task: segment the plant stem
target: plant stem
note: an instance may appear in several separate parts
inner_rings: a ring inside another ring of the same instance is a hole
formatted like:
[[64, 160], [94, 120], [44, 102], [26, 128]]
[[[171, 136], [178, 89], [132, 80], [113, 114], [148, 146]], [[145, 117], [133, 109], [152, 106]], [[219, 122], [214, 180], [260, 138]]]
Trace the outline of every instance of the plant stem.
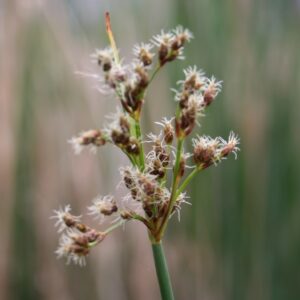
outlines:
[[148, 85], [150, 85], [153, 80], [157, 74], [161, 67], [160, 64], [158, 64], [150, 78], [149, 81]]
[[163, 247], [161, 242], [157, 243], [152, 243], [152, 250], [155, 264], [158, 281], [160, 288], [161, 296], [162, 300], [174, 300], [174, 297], [171, 283], [167, 265], [164, 252]]
[[172, 187], [170, 199], [167, 211], [163, 219], [160, 227], [158, 233], [157, 240], [160, 241], [163, 236], [165, 230], [170, 216], [175, 203], [177, 194], [176, 192], [180, 179], [179, 173], [181, 156], [182, 155], [183, 143], [184, 139], [179, 137], [177, 145], [176, 158], [173, 175]]
[[176, 198], [183, 192], [189, 183], [200, 170], [198, 167], [195, 167], [192, 172], [188, 175], [178, 189], [176, 193]]
[[120, 220], [120, 221], [114, 224], [105, 230], [104, 233], [107, 234], [119, 227], [123, 225], [126, 221], [124, 220]]
[[140, 163], [139, 165], [142, 172], [145, 168], [145, 158], [143, 146], [142, 139], [141, 129], [139, 121], [135, 120], [135, 130], [136, 136], [140, 143], [140, 150], [139, 159]]

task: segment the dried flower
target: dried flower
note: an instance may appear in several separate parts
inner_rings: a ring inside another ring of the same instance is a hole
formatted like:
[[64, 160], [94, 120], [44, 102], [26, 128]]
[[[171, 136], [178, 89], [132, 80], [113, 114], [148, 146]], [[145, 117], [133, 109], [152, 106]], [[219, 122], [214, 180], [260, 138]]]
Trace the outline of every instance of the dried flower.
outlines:
[[67, 235], [65, 234], [61, 236], [57, 250], [54, 252], [56, 253], [58, 258], [66, 257], [67, 259], [67, 264], [70, 264], [70, 262], [74, 262], [74, 263], [79, 265], [80, 266], [85, 266], [86, 262], [85, 257], [89, 254], [89, 250], [84, 248], [80, 246], [75, 246], [73, 240]]
[[96, 50], [92, 55], [91, 53], [91, 57], [95, 63], [96, 62], [99, 66], [101, 66], [103, 71], [106, 72], [110, 71], [114, 62], [114, 56], [112, 48], [109, 47], [102, 50], [96, 49]]
[[107, 195], [105, 196], [99, 196], [93, 200], [93, 205], [92, 205], [88, 207], [89, 213], [90, 215], [94, 215], [96, 218], [100, 220], [100, 222], [103, 221], [103, 220], [105, 216], [110, 216], [119, 210], [114, 199], [112, 195]]
[[90, 253], [90, 248], [94, 246], [103, 240], [106, 234], [92, 230], [84, 234], [76, 231], [77, 230], [69, 230], [61, 236], [57, 250], [55, 252], [58, 258], [66, 257], [68, 265], [72, 262], [81, 266], [86, 266], [86, 256]]
[[151, 53], [151, 49], [153, 48], [153, 45], [148, 43], [149, 44], [141, 43], [141, 45], [135, 45], [133, 49], [133, 52], [136, 57], [142, 62], [145, 67], [151, 65], [153, 60], [154, 54], [155, 53]]
[[206, 86], [204, 91], [203, 100], [205, 105], [207, 106], [211, 104], [211, 103], [215, 98], [221, 90], [222, 86], [222, 81], [216, 81], [216, 79], [213, 75], [212, 78], [207, 80]]
[[193, 35], [188, 29], [184, 29], [182, 26], [178, 26], [173, 30], [174, 36], [174, 40], [172, 43], [172, 48], [173, 50], [177, 50], [184, 46], [185, 43], [190, 41], [193, 37]]
[[175, 132], [174, 128], [172, 124], [174, 118], [168, 119], [165, 117], [164, 117], [161, 122], [154, 122], [157, 124], [162, 126], [163, 128], [163, 133], [164, 137], [163, 138], [167, 145], [168, 144], [172, 144], [174, 138]]
[[63, 208], [58, 209], [60, 210], [54, 210], [54, 216], [50, 217], [52, 219], [56, 219], [55, 227], [58, 227], [58, 232], [61, 232], [68, 228], [73, 227], [79, 222], [81, 221], [81, 216], [75, 216], [70, 213], [71, 211], [71, 206], [69, 205], [67, 205]]
[[191, 66], [189, 67], [183, 71], [185, 76], [185, 80], [178, 81], [178, 84], [181, 84], [184, 91], [188, 91], [189, 93], [193, 93], [196, 91], [200, 90], [205, 84], [207, 79], [206, 80], [205, 74], [202, 70], [198, 70], [197, 66], [193, 66], [192, 68]]
[[95, 153], [96, 149], [106, 143], [106, 138], [105, 138], [100, 130], [90, 130], [83, 132], [77, 137], [72, 137], [69, 141], [69, 142], [72, 146], [74, 150], [75, 154], [80, 154], [84, 147], [86, 146], [90, 146], [91, 151]]
[[192, 140], [194, 148], [193, 155], [195, 163], [201, 168], [205, 168], [217, 162], [219, 158], [218, 155], [218, 148], [220, 144], [220, 142], [219, 138], [214, 139], [210, 137], [206, 136], [201, 136], [203, 137], [198, 136], [198, 137]]
[[193, 36], [189, 30], [185, 29], [181, 26], [179, 26], [173, 31], [166, 32], [162, 31], [159, 35], [154, 36], [152, 39], [152, 43], [158, 47], [158, 56], [161, 67], [167, 62], [170, 62], [176, 59], [184, 59], [182, 53], [183, 47], [185, 43], [190, 41]]
[[237, 158], [237, 152], [241, 149], [236, 145], [239, 145], [240, 141], [237, 135], [232, 131], [231, 131], [229, 135], [228, 141], [226, 141], [222, 139], [220, 139], [221, 143], [221, 147], [220, 152], [221, 157], [223, 158], [227, 157], [230, 153], [233, 153], [235, 157], [236, 160]]
[[195, 126], [197, 122], [198, 117], [203, 116], [203, 96], [200, 94], [193, 94], [191, 95], [190, 95], [187, 102], [186, 107], [182, 108], [179, 116], [176, 120], [176, 135], [178, 138], [181, 137], [185, 137], [189, 135], [191, 133]]

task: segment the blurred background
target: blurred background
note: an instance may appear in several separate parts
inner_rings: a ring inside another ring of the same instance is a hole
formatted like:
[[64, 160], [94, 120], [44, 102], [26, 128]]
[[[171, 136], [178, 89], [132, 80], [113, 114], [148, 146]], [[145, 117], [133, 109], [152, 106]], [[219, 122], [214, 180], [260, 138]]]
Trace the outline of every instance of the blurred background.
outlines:
[[300, 183], [299, 179], [300, 157], [299, 123], [300, 119], [300, 0], [281, 0], [191, 0], [187, 1], [175, 0], [121, 0], [51, 0], [0, 0], [0, 7], [0, 235], [0, 299], [32, 300], [37, 299], [160, 299], [151, 252], [144, 227], [134, 223], [113, 233], [89, 255], [87, 267], [65, 266], [64, 260], [57, 260], [54, 254], [57, 244], [58, 236], [49, 217], [60, 205], [71, 204], [75, 214], [80, 214], [97, 194], [114, 193], [118, 198], [122, 194], [116, 187], [120, 180], [118, 168], [127, 164], [126, 158], [111, 146], [103, 147], [95, 156], [85, 152], [76, 157], [66, 140], [83, 130], [102, 126], [106, 114], [115, 110], [117, 103], [115, 99], [102, 96], [95, 88], [95, 81], [74, 74], [78, 70], [87, 72], [96, 71], [88, 56], [96, 49], [107, 45], [104, 22], [104, 12], [109, 9], [117, 43], [127, 61], [132, 57], [131, 46], [137, 42], [148, 41], [153, 35], [181, 24], [193, 31], [195, 38], [185, 49], [186, 60], [170, 64], [159, 75], [150, 89], [143, 113], [143, 132], [159, 130], [154, 123], [164, 116], [172, 116], [175, 106], [170, 89], [182, 76], [182, 69], [195, 64], [224, 82], [223, 91], [207, 112], [197, 133], [226, 136], [233, 129], [241, 138], [241, 150], [238, 160], [231, 159], [200, 174], [189, 188], [192, 205], [183, 208], [180, 223], [174, 218], [165, 238], [165, 247], [177, 299], [236, 300], [244, 299], [269, 300], [300, 300]]

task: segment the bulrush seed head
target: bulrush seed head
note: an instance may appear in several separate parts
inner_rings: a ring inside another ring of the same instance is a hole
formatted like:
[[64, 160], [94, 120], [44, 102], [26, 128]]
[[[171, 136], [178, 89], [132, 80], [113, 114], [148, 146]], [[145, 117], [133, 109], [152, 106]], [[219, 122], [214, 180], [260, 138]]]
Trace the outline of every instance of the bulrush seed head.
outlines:
[[122, 219], [127, 221], [133, 219], [134, 213], [132, 211], [128, 210], [123, 210], [120, 214], [120, 216]]
[[175, 118], [171, 118], [169, 121], [167, 118], [162, 118], [164, 119], [160, 122], [156, 122], [156, 124], [161, 125], [163, 128], [163, 139], [165, 142], [165, 143], [169, 145], [172, 144], [174, 138], [175, 132], [174, 128], [172, 124], [172, 123], [174, 119]]
[[179, 26], [172, 32], [167, 32], [161, 31], [161, 34], [154, 36], [152, 40], [153, 44], [158, 47], [158, 56], [160, 65], [163, 66], [165, 63], [170, 62], [176, 59], [183, 59], [182, 53], [183, 47], [185, 43], [191, 41], [192, 35], [187, 29], [183, 29], [183, 27]]
[[206, 107], [207, 106], [211, 104], [211, 103], [215, 98], [221, 90], [222, 86], [222, 81], [219, 81], [217, 82], [215, 77], [210, 78], [212, 79], [208, 79], [206, 85], [203, 96], [203, 100]]
[[[183, 59], [183, 47], [194, 37], [190, 31], [180, 26], [171, 31], [161, 33], [153, 37], [149, 43], [142, 43], [133, 47], [134, 59], [129, 63], [124, 63], [123, 59], [119, 60], [119, 53], [112, 33], [108, 13], [106, 18], [107, 31], [111, 46], [101, 50], [97, 50], [92, 55], [93, 61], [100, 66], [100, 72], [96, 74], [88, 74], [83, 72], [80, 74], [96, 79], [99, 91], [113, 93], [120, 104], [115, 113], [108, 116], [108, 123], [103, 130], [90, 130], [83, 132], [69, 141], [77, 154], [85, 147], [89, 147], [93, 151], [106, 143], [116, 145], [129, 159], [131, 166], [120, 168], [122, 182], [128, 191], [121, 201], [117, 203], [112, 195], [98, 196], [88, 208], [88, 215], [97, 219], [101, 222], [108, 217], [115, 218], [114, 222], [104, 231], [100, 231], [87, 225], [81, 221], [81, 216], [74, 216], [69, 205], [54, 212], [55, 225], [62, 234], [56, 253], [58, 257], [65, 257], [68, 263], [72, 262], [81, 265], [85, 265], [85, 259], [91, 249], [102, 241], [106, 235], [127, 222], [133, 220], [141, 222], [146, 226], [151, 242], [158, 245], [163, 237], [170, 218], [177, 212], [179, 219], [182, 204], [187, 203], [185, 189], [189, 182], [197, 173], [213, 164], [216, 165], [232, 153], [237, 156], [239, 141], [238, 137], [231, 131], [228, 140], [203, 136], [198, 136], [192, 140], [193, 146], [193, 154], [185, 153], [184, 146], [187, 136], [191, 134], [203, 113], [216, 97], [221, 90], [221, 81], [217, 81], [215, 77], [207, 78], [202, 70], [194, 66], [183, 69], [184, 79], [177, 82], [178, 88], [175, 92], [175, 101], [179, 102], [175, 115], [172, 119], [163, 118], [161, 122], [156, 122], [163, 128], [158, 135], [152, 134], [148, 135], [149, 140], [145, 141], [142, 134], [141, 127], [142, 108], [145, 101], [149, 85], [153, 83], [158, 71], [169, 62], [179, 59]], [[184, 178], [189, 169], [188, 160], [192, 155], [194, 161], [193, 170]], [[150, 148], [149, 151], [145, 153], [144, 146], [146, 142], [150, 143]]]
[[199, 116], [203, 116], [202, 95], [192, 95], [188, 98], [187, 107], [182, 109], [180, 113], [180, 115], [178, 119], [176, 119], [176, 133], [177, 137], [185, 137], [189, 135], [192, 131], [197, 123], [197, 119]]
[[213, 139], [212, 138], [205, 136], [201, 137], [197, 137], [196, 139], [193, 139], [193, 143], [194, 149], [193, 154], [194, 160], [197, 166], [201, 168], [205, 168], [211, 165], [212, 164], [217, 162], [218, 152], [218, 148], [220, 144], [219, 138]]
[[191, 42], [189, 41], [193, 38], [193, 34], [187, 29], [185, 29], [181, 26], [177, 26], [175, 30], [173, 30], [174, 35], [174, 39], [172, 42], [172, 46], [171, 46], [173, 50], [177, 50], [183, 47], [186, 42]]
[[81, 216], [75, 216], [70, 213], [71, 211], [71, 207], [72, 206], [68, 205], [63, 208], [61, 208], [58, 210], [54, 210], [54, 214], [51, 218], [50, 216], [51, 219], [56, 219], [55, 227], [58, 227], [58, 232], [61, 232], [68, 228], [73, 227], [78, 223], [82, 222], [81, 221]]
[[133, 49], [133, 52], [134, 54], [141, 63], [146, 67], [151, 65], [152, 63], [154, 54], [150, 52], [153, 47], [153, 46], [154, 45], [150, 44], [141, 43], [141, 45], [135, 45]]
[[192, 66], [194, 67], [188, 67], [188, 68], [184, 70], [185, 80], [177, 82], [182, 85], [183, 92], [184, 91], [188, 92], [191, 94], [195, 92], [195, 91], [199, 91], [205, 85], [207, 78], [206, 80], [205, 74], [202, 70], [198, 70], [196, 66]]
[[67, 258], [67, 264], [72, 262], [81, 266], [84, 266], [86, 263], [85, 257], [90, 253], [90, 248], [99, 243], [103, 240], [106, 234], [104, 233], [92, 231], [83, 234], [78, 232], [74, 230], [69, 230], [64, 234], [60, 238], [58, 249], [54, 252], [57, 254], [58, 258], [65, 257]]
[[102, 222], [105, 216], [110, 216], [117, 212], [118, 211], [118, 207], [115, 200], [114, 200], [113, 196], [109, 195], [105, 196], [99, 196], [93, 200], [93, 205], [92, 205], [88, 207], [89, 213], [91, 215], [95, 216], [95, 218], [100, 220]]
[[240, 149], [238, 148], [239, 140], [237, 136], [232, 132], [231, 132], [229, 136], [228, 141], [226, 141], [220, 137], [214, 138], [214, 139], [210, 137], [206, 136], [199, 137], [199, 136], [195, 139], [193, 139], [194, 153], [193, 151], [194, 156], [194, 160], [196, 164], [197, 164], [199, 168], [204, 169], [208, 167], [213, 164], [217, 165], [216, 164], [227, 157], [230, 153], [234, 154], [235, 158], [237, 157], [237, 153]]
[[135, 137], [131, 136], [127, 145], [126, 144], [126, 149], [127, 153], [135, 155], [139, 155], [140, 153], [140, 144], [139, 142]]
[[128, 74], [128, 67], [121, 64], [114, 64], [109, 71], [105, 74], [104, 78], [107, 85], [114, 90], [118, 90], [119, 86], [123, 83], [127, 81], [129, 75]]
[[98, 130], [90, 130], [83, 132], [77, 137], [73, 137], [73, 138], [69, 140], [69, 142], [72, 146], [74, 150], [75, 154], [78, 154], [83, 150], [84, 146], [91, 146], [91, 151], [94, 153], [98, 146], [99, 147], [105, 144], [106, 143], [106, 139], [100, 130], [96, 129]]
[[108, 72], [112, 68], [114, 61], [114, 57], [113, 50], [109, 47], [107, 48], [102, 50], [96, 49], [96, 50], [91, 56], [93, 60], [94, 61], [100, 66], [102, 67], [103, 72]]
[[222, 139], [220, 139], [221, 141], [220, 157], [225, 158], [231, 153], [233, 153], [235, 157], [236, 160], [237, 158], [237, 153], [240, 149], [238, 146], [240, 142], [239, 138], [238, 137], [235, 133], [231, 131], [229, 136], [228, 141], [226, 141]]

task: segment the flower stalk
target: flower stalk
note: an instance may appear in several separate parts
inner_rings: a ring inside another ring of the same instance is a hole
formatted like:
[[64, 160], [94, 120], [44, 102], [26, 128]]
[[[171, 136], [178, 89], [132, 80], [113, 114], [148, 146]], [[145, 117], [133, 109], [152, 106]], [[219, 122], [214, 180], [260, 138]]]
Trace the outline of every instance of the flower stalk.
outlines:
[[139, 120], [135, 120], [135, 132], [137, 140], [140, 142], [140, 146], [139, 163], [139, 167], [142, 172], [145, 168], [145, 158], [144, 149], [142, 141], [142, 136], [140, 122], [140, 118], [137, 119]]
[[198, 167], [195, 167], [192, 172], [188, 175], [182, 183], [177, 190], [176, 194], [176, 198], [185, 190], [190, 182], [197, 174], [200, 170]]
[[162, 239], [167, 226], [168, 220], [171, 214], [176, 200], [177, 190], [178, 185], [181, 178], [180, 173], [180, 162], [182, 153], [183, 145], [183, 139], [179, 137], [177, 147], [176, 157], [173, 176], [171, 193], [170, 200], [168, 205], [166, 214], [165, 214], [158, 231], [156, 238], [157, 242], [160, 242]]

